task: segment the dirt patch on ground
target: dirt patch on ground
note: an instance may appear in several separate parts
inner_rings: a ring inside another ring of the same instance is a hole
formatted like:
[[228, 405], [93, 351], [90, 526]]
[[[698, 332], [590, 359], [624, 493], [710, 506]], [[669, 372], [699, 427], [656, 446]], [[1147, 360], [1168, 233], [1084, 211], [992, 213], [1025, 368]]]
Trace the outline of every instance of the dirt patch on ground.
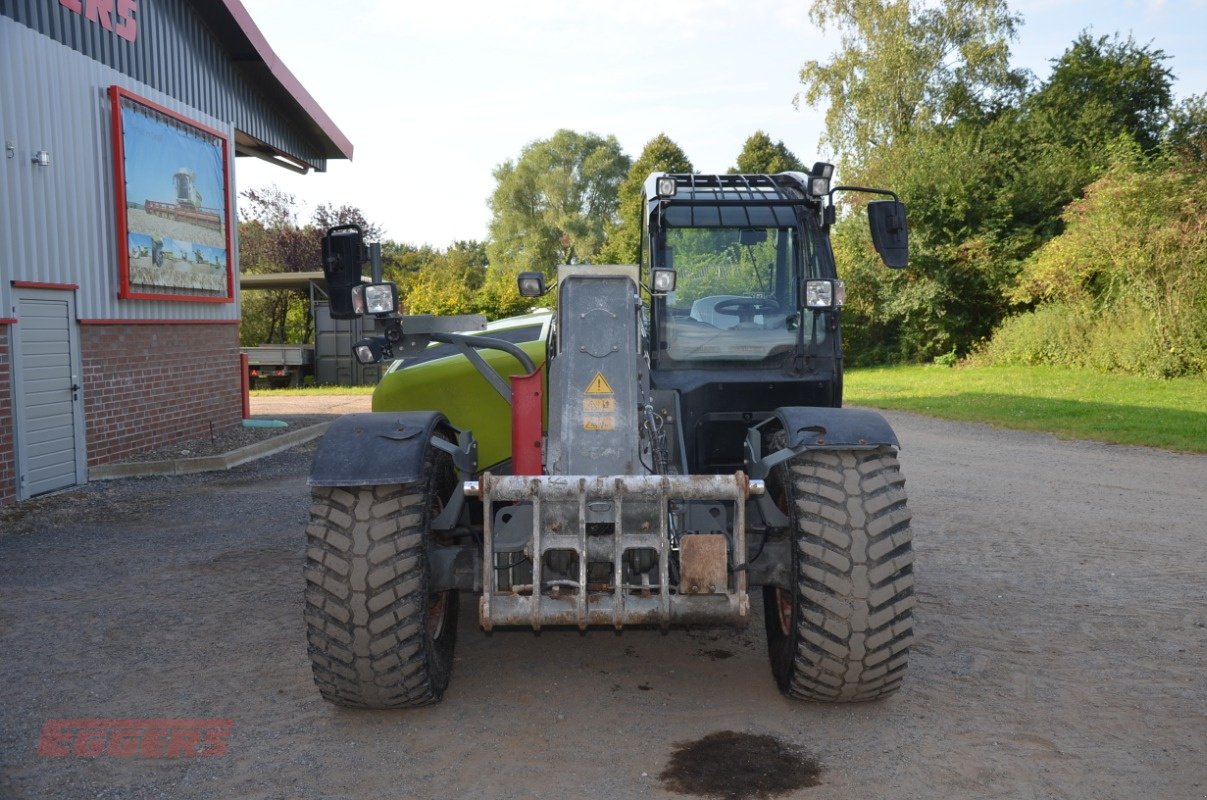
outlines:
[[696, 741], [679, 744], [671, 754], [668, 765], [659, 776], [665, 787], [676, 793], [733, 800], [777, 797], [800, 789], [815, 786], [820, 782], [821, 766], [814, 758], [797, 751], [772, 736], [722, 731], [710, 734]]
[[[917, 552], [917, 638], [904, 687], [888, 701], [840, 706], [792, 702], [777, 692], [767, 664], [758, 593], [747, 629], [625, 630], [479, 633], [472, 598], [463, 598], [452, 684], [442, 704], [406, 712], [351, 712], [322, 702], [310, 676], [302, 617], [302, 573], [311, 444], [228, 472], [107, 482], [37, 502], [0, 546], [0, 797], [21, 799], [280, 798], [679, 798], [658, 777], [675, 762], [676, 746], [723, 731], [774, 739], [792, 752], [812, 754], [824, 767], [817, 784], [781, 796], [831, 800], [873, 798], [1187, 798], [1207, 796], [1207, 537], [1207, 457], [1095, 444], [890, 413], [900, 439]], [[51, 720], [84, 718], [231, 720], [226, 755], [178, 758], [39, 755], [38, 740]]]

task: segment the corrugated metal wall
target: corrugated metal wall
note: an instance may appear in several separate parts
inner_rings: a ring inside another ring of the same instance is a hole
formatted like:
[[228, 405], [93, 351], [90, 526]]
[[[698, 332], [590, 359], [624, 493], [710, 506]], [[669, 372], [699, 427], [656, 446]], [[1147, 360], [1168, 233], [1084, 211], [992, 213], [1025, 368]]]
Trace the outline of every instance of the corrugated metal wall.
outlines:
[[291, 154], [322, 171], [326, 167], [322, 151], [301, 129], [288, 125], [282, 113], [241, 74], [212, 31], [201, 22], [186, 0], [143, 0], [137, 7], [138, 34], [136, 42], [127, 42], [101, 26], [61, 6], [57, 0], [0, 0], [0, 12], [60, 43], [211, 116], [232, 123], [235, 128]]
[[[0, 136], [16, 151], [0, 163], [0, 317], [12, 316], [12, 280], [78, 284], [76, 311], [81, 319], [238, 319], [238, 303], [201, 303], [118, 300], [119, 277], [117, 265], [110, 106], [105, 90], [114, 83], [228, 135], [230, 180], [235, 176], [233, 126], [124, 75], [6, 17], [0, 16]], [[50, 167], [32, 165], [32, 154], [40, 149], [50, 152]], [[233, 230], [231, 261], [237, 271], [237, 230]], [[236, 188], [232, 185], [227, 207], [233, 209]], [[46, 10], [51, 2], [35, 4]]]

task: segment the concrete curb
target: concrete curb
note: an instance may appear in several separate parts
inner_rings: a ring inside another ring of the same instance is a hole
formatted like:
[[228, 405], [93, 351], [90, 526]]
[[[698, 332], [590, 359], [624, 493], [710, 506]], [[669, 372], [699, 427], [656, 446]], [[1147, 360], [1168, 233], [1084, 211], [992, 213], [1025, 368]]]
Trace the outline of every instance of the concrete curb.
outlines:
[[135, 463], [104, 465], [88, 468], [88, 481], [110, 480], [119, 478], [175, 475], [224, 470], [286, 450], [319, 437], [326, 431], [331, 423], [325, 422], [298, 429], [219, 455]]

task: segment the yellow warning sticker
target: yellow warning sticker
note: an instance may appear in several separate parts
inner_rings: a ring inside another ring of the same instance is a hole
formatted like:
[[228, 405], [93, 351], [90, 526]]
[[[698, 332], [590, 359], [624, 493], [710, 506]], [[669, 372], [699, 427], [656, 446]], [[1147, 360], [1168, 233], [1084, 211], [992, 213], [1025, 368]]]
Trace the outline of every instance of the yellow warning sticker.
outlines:
[[583, 424], [583, 430], [589, 430], [608, 431], [615, 430], [615, 418], [612, 416], [595, 416], [590, 418], [585, 418]]
[[593, 379], [585, 391], [586, 394], [614, 394], [613, 390], [602, 374], [602, 372], [597, 372]]
[[582, 403], [583, 412], [588, 414], [593, 413], [611, 413], [616, 411], [616, 401], [611, 397], [600, 397], [596, 398], [584, 397]]

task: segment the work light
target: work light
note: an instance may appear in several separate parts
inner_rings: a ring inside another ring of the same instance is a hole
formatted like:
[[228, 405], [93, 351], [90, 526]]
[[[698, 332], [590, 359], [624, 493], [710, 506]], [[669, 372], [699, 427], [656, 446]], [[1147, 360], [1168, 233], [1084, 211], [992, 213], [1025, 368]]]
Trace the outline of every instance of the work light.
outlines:
[[807, 280], [805, 287], [805, 298], [806, 306], [810, 308], [834, 308], [841, 307], [845, 302], [845, 284], [838, 280]]
[[378, 315], [391, 313], [397, 310], [398, 304], [397, 289], [395, 284], [391, 282], [377, 284], [365, 284], [352, 288], [352, 300], [353, 308], [357, 313]]
[[813, 167], [810, 173], [808, 185], [809, 194], [815, 197], [820, 197], [829, 193], [830, 182], [832, 178], [834, 170], [834, 165], [824, 162], [816, 162]]
[[353, 348], [353, 353], [359, 362], [366, 365], [378, 363], [384, 358], [384, 343], [382, 339], [378, 337], [371, 337], [359, 340]]
[[523, 297], [538, 297], [545, 294], [544, 274], [537, 272], [522, 272], [517, 277], [517, 281], [519, 294]]
[[661, 197], [671, 197], [675, 196], [677, 189], [676, 180], [672, 177], [668, 176], [658, 177], [656, 185], [657, 194]]
[[665, 293], [673, 291], [676, 285], [676, 270], [663, 268], [654, 268], [652, 271], [652, 291], [656, 293]]

